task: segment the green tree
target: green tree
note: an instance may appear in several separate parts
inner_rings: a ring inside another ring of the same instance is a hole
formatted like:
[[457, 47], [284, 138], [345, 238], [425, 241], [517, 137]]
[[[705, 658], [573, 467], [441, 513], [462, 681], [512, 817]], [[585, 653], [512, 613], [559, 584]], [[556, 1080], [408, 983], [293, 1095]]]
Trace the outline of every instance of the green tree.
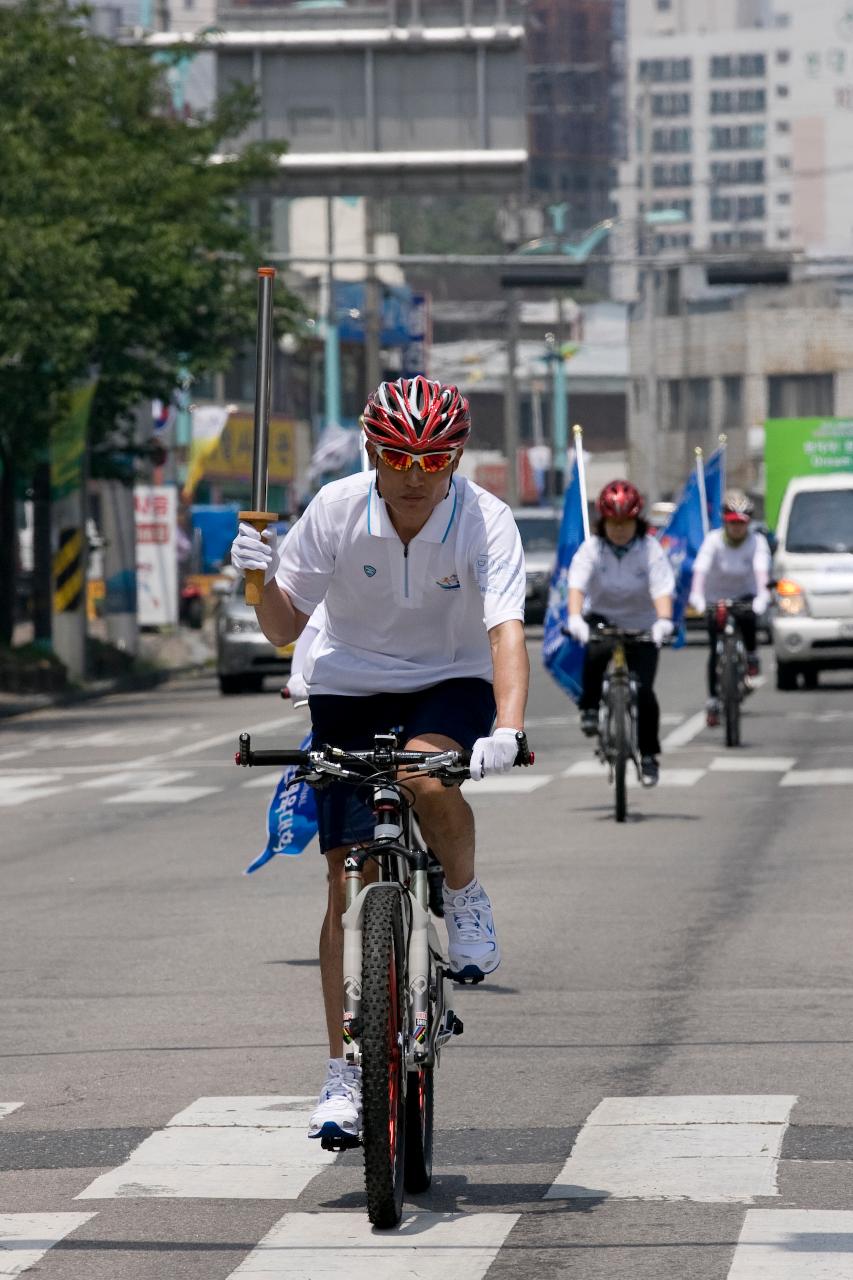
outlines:
[[[170, 397], [180, 363], [197, 375], [223, 368], [253, 333], [257, 292], [254, 268], [263, 253], [247, 222], [243, 194], [272, 175], [281, 147], [252, 143], [222, 162], [257, 111], [251, 94], [239, 90], [222, 99], [204, 118], [176, 119], [165, 84], [164, 69], [146, 50], [116, 45], [87, 31], [84, 10], [60, 0], [27, 0], [18, 6], [0, 10], [0, 467], [2, 475], [0, 526], [0, 643], [10, 641], [14, 587], [11, 551], [14, 544], [12, 496], [45, 458], [50, 428], [70, 387], [96, 369], [99, 376], [90, 429], [95, 443], [122, 427], [143, 397]], [[291, 321], [294, 301], [278, 288], [277, 323], [283, 329]]]

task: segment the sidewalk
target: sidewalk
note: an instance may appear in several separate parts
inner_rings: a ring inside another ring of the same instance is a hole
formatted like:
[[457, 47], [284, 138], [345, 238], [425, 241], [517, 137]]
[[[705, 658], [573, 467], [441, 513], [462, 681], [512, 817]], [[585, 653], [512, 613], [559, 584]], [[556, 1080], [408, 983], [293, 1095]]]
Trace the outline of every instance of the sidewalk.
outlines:
[[150, 667], [146, 670], [106, 679], [95, 680], [60, 692], [35, 694], [0, 691], [0, 720], [51, 707], [60, 707], [93, 700], [112, 694], [153, 688], [178, 675], [203, 674], [208, 668], [212, 671], [215, 658], [212, 627], [209, 622], [200, 630], [180, 626], [165, 632], [144, 632], [140, 634], [139, 658]]

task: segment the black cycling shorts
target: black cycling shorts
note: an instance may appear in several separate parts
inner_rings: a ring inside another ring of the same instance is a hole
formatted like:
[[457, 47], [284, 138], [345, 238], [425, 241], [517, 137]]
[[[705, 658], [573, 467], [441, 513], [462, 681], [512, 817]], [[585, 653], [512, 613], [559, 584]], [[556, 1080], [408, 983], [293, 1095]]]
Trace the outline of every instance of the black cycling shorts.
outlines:
[[[489, 736], [496, 711], [492, 683], [479, 678], [448, 679], [426, 689], [413, 692], [362, 696], [316, 695], [309, 697], [313, 748], [330, 745], [350, 750], [366, 750], [373, 747], [375, 734], [396, 732], [401, 749], [411, 740], [429, 733], [442, 735], [469, 751], [478, 737]], [[320, 845], [322, 852], [367, 841], [372, 839], [375, 819], [370, 806], [371, 789], [359, 789], [334, 781], [326, 788], [316, 792]]]

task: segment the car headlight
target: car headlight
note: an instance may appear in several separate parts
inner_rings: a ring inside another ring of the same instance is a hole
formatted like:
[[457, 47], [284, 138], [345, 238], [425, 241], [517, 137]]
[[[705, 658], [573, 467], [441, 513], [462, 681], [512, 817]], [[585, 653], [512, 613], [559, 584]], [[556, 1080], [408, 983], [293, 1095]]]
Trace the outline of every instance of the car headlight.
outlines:
[[808, 615], [808, 607], [802, 587], [794, 581], [787, 579], [780, 579], [776, 585], [776, 602], [778, 611], [781, 616], [791, 617]]

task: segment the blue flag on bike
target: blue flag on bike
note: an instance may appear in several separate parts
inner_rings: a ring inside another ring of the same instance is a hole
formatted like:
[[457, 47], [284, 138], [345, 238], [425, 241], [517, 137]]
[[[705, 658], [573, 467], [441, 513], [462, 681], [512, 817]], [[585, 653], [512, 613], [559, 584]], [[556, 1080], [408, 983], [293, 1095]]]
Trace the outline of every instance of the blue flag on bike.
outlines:
[[[318, 827], [315, 798], [312, 788], [305, 782], [292, 783], [298, 766], [290, 766], [284, 770], [270, 805], [268, 815], [268, 840], [265, 850], [245, 869], [248, 875], [263, 866], [278, 854], [287, 855], [300, 855], [317, 833]], [[310, 731], [300, 745], [300, 750], [309, 750], [311, 745]]]
[[674, 648], [683, 647], [686, 642], [685, 616], [692, 579], [694, 563], [707, 529], [719, 528], [721, 521], [722, 492], [724, 481], [725, 445], [718, 448], [703, 465], [701, 457], [697, 459], [697, 465], [684, 487], [675, 510], [658, 537], [669, 558], [676, 578], [676, 590], [673, 606], [673, 620], [675, 628]]
[[572, 558], [587, 536], [586, 493], [582, 462], [582, 443], [578, 437], [569, 483], [565, 493], [564, 508], [558, 544], [556, 563], [552, 576], [544, 625], [543, 648], [543, 664], [558, 684], [577, 702], [581, 694], [585, 647], [563, 633], [568, 619], [568, 573]]

